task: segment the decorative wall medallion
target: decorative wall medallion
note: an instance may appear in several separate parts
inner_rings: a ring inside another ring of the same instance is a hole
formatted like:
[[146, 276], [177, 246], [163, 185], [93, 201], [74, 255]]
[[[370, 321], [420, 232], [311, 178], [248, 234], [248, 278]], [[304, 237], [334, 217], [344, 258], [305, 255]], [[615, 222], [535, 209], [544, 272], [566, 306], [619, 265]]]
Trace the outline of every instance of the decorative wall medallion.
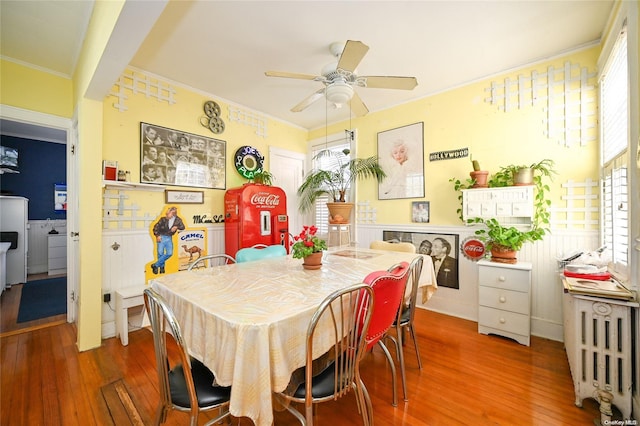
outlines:
[[216, 102], [212, 101], [206, 101], [203, 108], [206, 115], [200, 119], [201, 124], [215, 134], [223, 133], [225, 126], [224, 122], [221, 118], [221, 108]]
[[473, 261], [477, 261], [481, 259], [485, 256], [486, 251], [485, 246], [483, 242], [477, 238], [473, 237], [467, 237], [463, 242], [461, 246], [461, 250], [464, 256], [468, 259]]

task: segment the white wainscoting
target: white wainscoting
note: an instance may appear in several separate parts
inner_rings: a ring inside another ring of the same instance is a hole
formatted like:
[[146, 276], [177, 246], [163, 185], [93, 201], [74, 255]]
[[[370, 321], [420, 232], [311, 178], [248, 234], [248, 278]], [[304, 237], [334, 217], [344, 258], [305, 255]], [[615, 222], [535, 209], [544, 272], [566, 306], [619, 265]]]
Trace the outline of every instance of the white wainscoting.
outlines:
[[[519, 253], [519, 260], [533, 263], [532, 278], [531, 334], [558, 341], [563, 341], [562, 297], [562, 289], [558, 271], [557, 258], [566, 253], [576, 250], [595, 250], [598, 246], [598, 231], [576, 231], [558, 230], [533, 244], [526, 244]], [[441, 287], [422, 308], [474, 321], [478, 321], [478, 275], [476, 263], [465, 258], [458, 247], [456, 255], [459, 259], [459, 290]], [[443, 234], [458, 234], [460, 243], [475, 231], [472, 227], [431, 226], [422, 224], [418, 225], [367, 225], [357, 225], [355, 238], [359, 247], [368, 247], [371, 241], [382, 239], [383, 230], [414, 232], [421, 232]]]
[[27, 274], [33, 274], [46, 273], [48, 270], [48, 234], [54, 229], [60, 234], [66, 234], [66, 220], [28, 220], [29, 228], [27, 234], [28, 239], [27, 268]]
[[[136, 230], [104, 230], [102, 236], [103, 263], [102, 294], [111, 293], [111, 303], [102, 303], [102, 339], [116, 336], [115, 319], [115, 292], [122, 288], [137, 285], [143, 285], [145, 281], [145, 265], [154, 259], [155, 246], [149, 230], [134, 229]], [[224, 252], [224, 224], [215, 224], [207, 227], [208, 235], [207, 241], [208, 245], [207, 249], [209, 254]]]

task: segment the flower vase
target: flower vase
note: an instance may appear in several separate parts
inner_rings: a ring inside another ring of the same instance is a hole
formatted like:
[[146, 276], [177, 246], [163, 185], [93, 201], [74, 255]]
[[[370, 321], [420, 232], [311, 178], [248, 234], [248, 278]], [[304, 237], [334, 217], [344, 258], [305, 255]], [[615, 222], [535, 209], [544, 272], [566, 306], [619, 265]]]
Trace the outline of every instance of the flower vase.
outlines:
[[315, 252], [310, 255], [304, 258], [303, 260], [303, 264], [302, 265], [304, 269], [315, 270], [321, 268], [322, 264], [322, 259], [323, 253], [321, 252]]

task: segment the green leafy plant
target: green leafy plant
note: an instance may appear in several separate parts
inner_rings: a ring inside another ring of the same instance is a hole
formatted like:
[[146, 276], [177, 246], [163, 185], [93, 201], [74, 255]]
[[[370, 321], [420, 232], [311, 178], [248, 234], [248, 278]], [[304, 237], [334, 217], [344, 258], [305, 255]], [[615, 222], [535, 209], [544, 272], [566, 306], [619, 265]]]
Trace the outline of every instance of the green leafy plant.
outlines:
[[[524, 243], [541, 240], [549, 232], [550, 220], [549, 208], [552, 202], [545, 197], [550, 188], [545, 182], [545, 178], [552, 179], [556, 173], [553, 168], [554, 164], [553, 160], [545, 159], [527, 166], [508, 165], [503, 167], [489, 179], [489, 187], [499, 187], [512, 186], [514, 182], [514, 173], [523, 168], [529, 168], [533, 171], [534, 199], [534, 211], [530, 230], [520, 230], [513, 226], [503, 226], [494, 218], [488, 219], [476, 218], [468, 219], [467, 223], [485, 224], [486, 228], [475, 231], [476, 235], [486, 243], [488, 251], [493, 247], [504, 248], [519, 251]], [[462, 190], [471, 188], [474, 182], [469, 178], [465, 183], [453, 178], [449, 180], [454, 184], [454, 189], [460, 193], [458, 197], [462, 206]], [[459, 218], [463, 221], [462, 210], [461, 206], [457, 211]]]
[[326, 169], [315, 169], [310, 171], [297, 191], [299, 198], [299, 208], [303, 213], [311, 210], [317, 198], [324, 194], [328, 194], [334, 202], [345, 202], [346, 192], [352, 183], [359, 179], [375, 178], [380, 183], [386, 175], [379, 163], [377, 155], [366, 158], [357, 158], [349, 160], [348, 156], [350, 152], [348, 149], [338, 152], [326, 149], [319, 152], [313, 159], [328, 158], [333, 167]]
[[293, 258], [305, 258], [313, 253], [322, 251], [327, 249], [326, 241], [316, 236], [317, 231], [317, 227], [313, 225], [309, 226], [305, 225], [300, 234], [294, 237], [295, 242], [292, 247]]
[[268, 186], [272, 185], [275, 178], [272, 173], [266, 170], [262, 170], [262, 171], [255, 173], [253, 177], [253, 182], [263, 184]]

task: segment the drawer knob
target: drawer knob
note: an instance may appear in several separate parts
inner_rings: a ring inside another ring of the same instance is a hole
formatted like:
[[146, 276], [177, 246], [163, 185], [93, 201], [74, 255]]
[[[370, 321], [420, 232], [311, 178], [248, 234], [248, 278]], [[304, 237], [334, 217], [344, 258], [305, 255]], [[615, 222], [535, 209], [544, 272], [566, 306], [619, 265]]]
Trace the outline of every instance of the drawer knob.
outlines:
[[501, 324], [507, 323], [506, 322], [505, 318], [500, 318], [499, 321]]
[[498, 279], [501, 283], [502, 282], [506, 281], [506, 278], [503, 276], [499, 276]]
[[506, 298], [505, 296], [501, 296], [500, 295], [499, 300], [501, 303], [505, 303], [506, 302]]

